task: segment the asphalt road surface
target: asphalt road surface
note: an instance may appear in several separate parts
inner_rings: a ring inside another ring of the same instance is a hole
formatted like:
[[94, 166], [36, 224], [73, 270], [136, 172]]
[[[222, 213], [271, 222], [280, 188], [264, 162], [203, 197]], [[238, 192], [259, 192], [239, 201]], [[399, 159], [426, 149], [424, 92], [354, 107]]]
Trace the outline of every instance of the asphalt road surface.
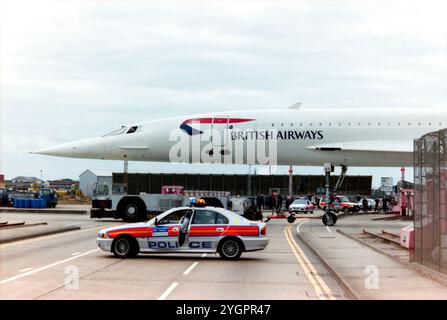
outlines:
[[0, 299], [182, 299], [273, 299], [348, 299], [346, 294], [329, 272], [297, 237], [297, 223], [292, 225], [283, 220], [271, 220], [268, 224], [269, 245], [265, 251], [244, 253], [238, 261], [227, 261], [214, 254], [144, 254], [132, 259], [123, 260], [114, 258], [113, 255], [99, 250], [95, 240], [97, 233], [102, 226], [109, 226], [117, 223], [98, 221], [94, 224], [84, 224], [82, 230], [12, 243], [0, 245]]

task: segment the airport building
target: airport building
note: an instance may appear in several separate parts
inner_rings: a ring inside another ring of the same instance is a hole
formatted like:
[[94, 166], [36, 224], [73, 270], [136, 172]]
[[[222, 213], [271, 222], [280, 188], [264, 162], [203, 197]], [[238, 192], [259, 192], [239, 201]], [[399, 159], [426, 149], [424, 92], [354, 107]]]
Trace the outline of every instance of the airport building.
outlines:
[[[169, 186], [177, 185], [182, 186], [187, 190], [229, 191], [233, 195], [249, 195], [248, 189], [251, 189], [251, 195], [263, 193], [268, 194], [273, 191], [288, 195], [289, 175], [260, 175], [234, 174], [222, 174], [160, 173], [128, 173], [128, 194], [137, 194], [141, 192], [152, 193], [160, 193], [162, 186], [171, 185]], [[295, 195], [322, 194], [325, 192], [325, 176], [321, 175], [293, 175], [293, 191]], [[339, 192], [348, 195], [370, 195], [372, 187], [372, 176], [347, 176]], [[124, 173], [113, 173], [113, 183], [124, 183]], [[331, 176], [331, 185], [335, 185], [339, 176]]]
[[108, 171], [94, 170], [88, 169], [79, 175], [79, 189], [81, 190], [82, 194], [88, 197], [92, 197], [94, 188], [96, 184], [112, 183], [112, 171]]

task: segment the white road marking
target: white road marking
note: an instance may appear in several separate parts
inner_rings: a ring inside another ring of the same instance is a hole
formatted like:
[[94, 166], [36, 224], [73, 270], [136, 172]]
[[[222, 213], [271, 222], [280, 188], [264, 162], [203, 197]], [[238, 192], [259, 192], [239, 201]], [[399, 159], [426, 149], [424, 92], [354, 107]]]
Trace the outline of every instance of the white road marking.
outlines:
[[92, 253], [100, 250], [99, 248], [97, 249], [91, 250], [73, 257], [62, 260], [36, 269], [31, 271], [14, 276], [0, 281], [0, 285], [3, 284], [19, 279], [38, 272], [48, 269], [53, 267], [67, 262], [81, 257]]
[[70, 255], [74, 256], [79, 255], [81, 252], [75, 252]]
[[70, 235], [77, 233], [82, 233], [88, 231], [90, 231], [96, 229], [102, 229], [106, 228], [105, 226], [101, 226], [99, 227], [95, 227], [76, 230], [64, 232], [62, 233], [53, 234], [45, 236], [42, 236], [34, 238], [16, 241], [8, 243], [0, 244], [0, 249], [6, 248], [7, 247], [20, 245], [37, 241], [42, 242], [42, 241], [57, 237], [65, 236]]
[[196, 261], [183, 272], [183, 275], [187, 275], [197, 266], [199, 262]]
[[308, 220], [304, 220], [297, 225], [297, 230], [296, 228], [298, 234], [299, 232], [300, 234], [300, 229], [301, 225], [302, 225], [307, 222], [308, 222]]
[[27, 268], [19, 270], [20, 273], [32, 270], [34, 268]]
[[330, 230], [329, 226], [326, 226], [326, 228], [328, 231], [328, 232], [332, 233], [331, 228]]
[[158, 299], [159, 300], [165, 300], [172, 292], [176, 287], [178, 284], [177, 282], [173, 282], [168, 288]]

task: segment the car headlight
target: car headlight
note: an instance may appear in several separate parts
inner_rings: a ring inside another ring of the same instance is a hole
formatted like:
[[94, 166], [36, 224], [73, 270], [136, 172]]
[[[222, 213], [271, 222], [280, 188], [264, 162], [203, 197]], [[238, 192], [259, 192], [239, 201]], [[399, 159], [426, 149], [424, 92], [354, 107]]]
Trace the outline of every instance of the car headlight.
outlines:
[[98, 237], [103, 239], [108, 238], [108, 236], [106, 232], [99, 232]]

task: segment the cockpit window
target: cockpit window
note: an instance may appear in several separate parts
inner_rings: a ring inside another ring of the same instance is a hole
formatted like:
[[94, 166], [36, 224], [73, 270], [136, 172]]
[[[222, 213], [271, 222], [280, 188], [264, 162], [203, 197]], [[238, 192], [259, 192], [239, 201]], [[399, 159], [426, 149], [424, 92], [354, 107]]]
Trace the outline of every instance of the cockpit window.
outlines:
[[108, 136], [113, 136], [122, 134], [126, 132], [127, 131], [127, 127], [125, 126], [121, 126], [121, 128], [113, 131], [104, 135], [103, 136], [103, 137]]
[[133, 133], [137, 131], [138, 127], [139, 126], [132, 126], [127, 132], [127, 134]]

